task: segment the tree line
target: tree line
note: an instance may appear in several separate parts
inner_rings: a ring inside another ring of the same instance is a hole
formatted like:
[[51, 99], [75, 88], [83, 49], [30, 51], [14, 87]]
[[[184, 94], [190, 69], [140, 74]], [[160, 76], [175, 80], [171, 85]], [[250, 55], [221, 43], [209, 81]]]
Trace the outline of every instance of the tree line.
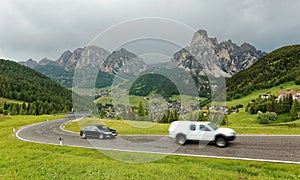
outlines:
[[[9, 115], [33, 115], [52, 114], [56, 114], [62, 112], [67, 112], [69, 111], [67, 107], [66, 106], [62, 107], [61, 105], [57, 104], [50, 103], [46, 102], [38, 101], [34, 101], [36, 102], [28, 103], [21, 103], [23, 104], [15, 103], [6, 103], [6, 101], [3, 105], [3, 107], [0, 107], [0, 114]], [[63, 109], [61, 112], [60, 109]]]

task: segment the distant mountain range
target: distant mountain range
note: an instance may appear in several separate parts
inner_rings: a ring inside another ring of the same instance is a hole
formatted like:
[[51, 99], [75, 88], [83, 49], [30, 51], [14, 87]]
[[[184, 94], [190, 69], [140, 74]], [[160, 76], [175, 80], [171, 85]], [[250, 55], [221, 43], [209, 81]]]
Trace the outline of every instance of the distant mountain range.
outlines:
[[[121, 76], [124, 78], [133, 77], [152, 68], [152, 66], [147, 65], [142, 59], [132, 52], [122, 48], [111, 53], [100, 47], [92, 46], [76, 49], [72, 52], [69, 50], [65, 52], [56, 60], [50, 60], [45, 58], [37, 62], [31, 59], [20, 63], [36, 70], [48, 76], [57, 82], [68, 88], [72, 87], [73, 78], [75, 70], [93, 68], [100, 70], [95, 84], [98, 88], [111, 85], [116, 75]], [[234, 43], [230, 40], [219, 43], [216, 38], [208, 37], [207, 32], [203, 30], [200, 30], [195, 33], [191, 42], [188, 46], [175, 53], [169, 64], [163, 66], [184, 69], [192, 75], [198, 77], [198, 81], [203, 83], [205, 74], [210, 73], [215, 76], [230, 77], [240, 71], [248, 68], [259, 59], [263, 57], [266, 53], [256, 49], [255, 47], [247, 43], [244, 43], [240, 46]]]

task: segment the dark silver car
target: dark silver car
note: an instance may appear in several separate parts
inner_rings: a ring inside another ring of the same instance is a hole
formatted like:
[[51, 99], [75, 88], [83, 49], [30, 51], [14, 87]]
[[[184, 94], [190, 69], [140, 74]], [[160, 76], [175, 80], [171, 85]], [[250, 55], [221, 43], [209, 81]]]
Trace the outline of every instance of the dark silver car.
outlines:
[[117, 135], [118, 134], [116, 130], [110, 128], [104, 125], [94, 125], [92, 126], [88, 126], [81, 130], [80, 132], [80, 136], [84, 139], [89, 138], [87, 137], [103, 139], [111, 138], [115, 138]]

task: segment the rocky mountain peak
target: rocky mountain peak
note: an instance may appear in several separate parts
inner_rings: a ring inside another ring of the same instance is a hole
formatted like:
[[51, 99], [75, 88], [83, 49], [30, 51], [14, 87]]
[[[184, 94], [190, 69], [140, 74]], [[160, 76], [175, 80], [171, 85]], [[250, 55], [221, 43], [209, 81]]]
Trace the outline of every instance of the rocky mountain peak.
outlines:
[[241, 50], [246, 51], [251, 51], [252, 52], [257, 51], [256, 48], [248, 43], [244, 43], [240, 46]]
[[81, 57], [82, 53], [84, 49], [82, 48], [78, 48], [74, 50], [72, 54], [70, 51], [68, 51], [64, 52], [58, 60], [55, 61], [57, 62], [62, 66], [63, 66], [65, 70], [69, 70], [75, 68], [78, 61]]
[[180, 64], [177, 66], [184, 68], [197, 74], [201, 74], [201, 69], [207, 68], [211, 68], [211, 70], [217, 72], [221, 75], [226, 76], [231, 76], [236, 73], [251, 66], [254, 63], [260, 58], [264, 56], [266, 53], [258, 50], [253, 46], [248, 43], [244, 43], [240, 46], [239, 46], [231, 40], [224, 41], [219, 44], [217, 38], [212, 38], [207, 36], [207, 31], [203, 30], [198, 30], [194, 35], [190, 45], [184, 49], [179, 51], [174, 54], [174, 59]]
[[108, 56], [109, 54], [109, 52], [102, 48], [97, 46], [89, 46], [82, 49], [77, 49], [78, 50], [76, 53], [76, 50], [73, 53], [72, 58], [73, 56], [76, 60], [77, 58], [77, 63], [76, 68], [89, 67], [94, 67], [99, 68], [104, 61]]
[[65, 66], [65, 65], [72, 55], [72, 52], [68, 50], [66, 51], [58, 58], [56, 62], [61, 65], [64, 66]]
[[207, 31], [201, 29], [199, 30], [198, 31], [194, 33], [191, 43], [192, 44], [196, 43], [200, 40], [204, 40], [202, 39], [206, 40], [208, 37]]
[[[132, 64], [140, 65], [138, 66], [142, 65], [144, 68], [145, 63], [143, 63], [141, 59], [138, 56], [124, 48], [121, 48], [121, 49], [114, 51], [107, 57], [103, 63], [102, 67], [101, 65], [101, 70], [104, 71], [111, 73], [115, 73], [119, 71], [122, 67], [122, 71], [128, 73], [132, 70], [128, 69], [131, 68], [135, 65]], [[135, 69], [135, 71], [140, 71], [136, 69]], [[128, 65], [131, 64], [130, 66]]]
[[21, 62], [19, 63], [26, 66], [27, 66], [31, 68], [34, 68], [38, 63], [32, 59], [31, 58], [29, 59], [28, 60], [24, 62], [25, 61]]
[[40, 65], [44, 65], [52, 63], [54, 63], [54, 62], [46, 57], [42, 59], [41, 59], [38, 64]]

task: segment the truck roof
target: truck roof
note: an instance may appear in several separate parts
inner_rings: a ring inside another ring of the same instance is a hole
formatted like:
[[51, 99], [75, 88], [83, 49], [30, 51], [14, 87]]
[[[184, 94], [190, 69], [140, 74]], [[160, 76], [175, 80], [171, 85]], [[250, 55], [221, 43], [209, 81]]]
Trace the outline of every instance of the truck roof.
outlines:
[[209, 124], [212, 123], [208, 121], [202, 122], [204, 121], [175, 121], [171, 123], [177, 122], [177, 123], [181, 122], [192, 123], [204, 124], [207, 125], [205, 124]]

